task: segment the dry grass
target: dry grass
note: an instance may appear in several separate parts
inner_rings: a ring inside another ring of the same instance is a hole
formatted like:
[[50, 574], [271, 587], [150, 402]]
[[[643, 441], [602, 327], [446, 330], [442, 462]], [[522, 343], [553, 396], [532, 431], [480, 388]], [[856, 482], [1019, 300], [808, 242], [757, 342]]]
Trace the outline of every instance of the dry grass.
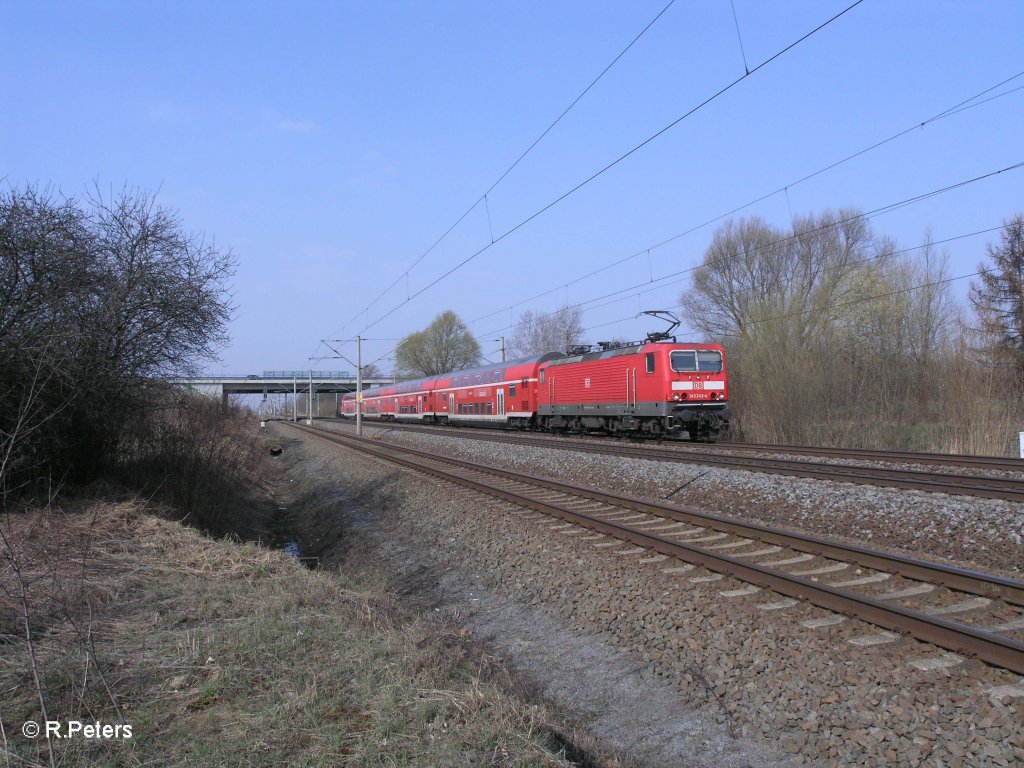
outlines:
[[915, 377], [887, 372], [894, 379], [886, 384], [883, 367], [861, 372], [862, 382], [851, 372], [819, 370], [811, 364], [786, 367], [752, 364], [750, 360], [733, 363], [731, 399], [734, 415], [732, 439], [762, 442], [1006, 456], [1017, 456], [1018, 432], [1024, 428], [1024, 386], [1009, 370], [981, 362], [962, 351], [939, 360], [932, 369], [920, 372], [920, 386], [908, 384]]
[[367, 591], [360, 583], [335, 574], [308, 571], [291, 558], [252, 544], [210, 540], [189, 529], [147, 513], [138, 503], [120, 503], [11, 515], [4, 524], [25, 566], [37, 661], [50, 719], [131, 723], [134, 734], [130, 741], [56, 740], [52, 756], [44, 739], [23, 739], [20, 724], [41, 718], [9, 566], [4, 573], [6, 599], [0, 610], [6, 642], [0, 646], [0, 691], [6, 764], [115, 765], [325, 765], [570, 766], [560, 754], [550, 712], [513, 694], [505, 672], [459, 637], [458, 627], [443, 627], [401, 609], [391, 593]]
[[153, 497], [173, 507], [189, 524], [215, 536], [248, 529], [251, 512], [267, 468], [269, 446], [254, 414], [237, 406], [186, 393], [167, 394], [167, 402], [139, 411], [122, 436], [113, 474], [120, 482], [147, 497]]

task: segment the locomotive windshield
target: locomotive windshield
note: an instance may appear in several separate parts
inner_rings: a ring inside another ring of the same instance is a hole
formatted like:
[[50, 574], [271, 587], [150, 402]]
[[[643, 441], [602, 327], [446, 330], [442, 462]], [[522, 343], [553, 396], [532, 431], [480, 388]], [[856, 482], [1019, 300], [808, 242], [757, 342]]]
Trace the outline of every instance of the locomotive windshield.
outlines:
[[676, 372], [710, 372], [717, 373], [722, 371], [722, 356], [720, 352], [712, 350], [676, 350], [671, 352], [670, 359], [672, 370]]

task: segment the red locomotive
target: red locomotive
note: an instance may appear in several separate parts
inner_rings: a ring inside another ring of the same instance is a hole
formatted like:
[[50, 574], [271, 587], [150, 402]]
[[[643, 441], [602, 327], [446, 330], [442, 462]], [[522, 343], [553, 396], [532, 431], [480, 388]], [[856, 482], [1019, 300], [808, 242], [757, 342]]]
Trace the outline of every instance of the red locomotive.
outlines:
[[657, 341], [571, 356], [551, 361], [542, 366], [539, 373], [538, 422], [541, 428], [576, 432], [599, 431], [614, 434], [638, 433], [656, 437], [714, 441], [727, 426], [730, 417], [724, 350], [718, 345], [682, 344], [672, 341]]
[[[644, 342], [615, 347], [606, 344], [596, 351], [576, 348], [569, 357], [557, 352], [364, 390], [363, 418], [573, 432], [591, 432], [714, 441], [728, 428], [730, 415], [725, 354], [720, 345], [679, 343], [667, 333], [654, 333]], [[339, 406], [339, 416], [355, 416], [355, 393], [344, 395]]]

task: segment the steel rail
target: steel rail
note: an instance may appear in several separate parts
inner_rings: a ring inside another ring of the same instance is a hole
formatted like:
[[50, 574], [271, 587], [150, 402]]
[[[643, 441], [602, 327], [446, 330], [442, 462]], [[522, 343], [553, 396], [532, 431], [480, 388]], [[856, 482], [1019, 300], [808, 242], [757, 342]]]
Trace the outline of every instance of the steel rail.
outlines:
[[[458, 436], [476, 440], [510, 442], [548, 448], [715, 467], [789, 476], [922, 491], [1024, 502], [1024, 479], [955, 474], [896, 468], [871, 467], [800, 460], [722, 455], [719, 451], [667, 449], [644, 445], [640, 446], [613, 444], [598, 440], [581, 440], [538, 437], [521, 433], [493, 433], [486, 430], [464, 430]], [[414, 431], [436, 432], [436, 428], [388, 422], [380, 424], [384, 428], [398, 428]]]
[[[967, 468], [984, 468], [1001, 471], [1024, 472], [1024, 460], [997, 456], [937, 453], [933, 452], [888, 451], [859, 448], [839, 448], [776, 444], [734, 442], [721, 442], [713, 446], [713, 450], [776, 453], [783, 454], [821, 456], [896, 463], [942, 465]], [[700, 445], [701, 450], [708, 449], [712, 446]]]
[[[645, 500], [616, 494], [589, 487], [438, 455], [404, 446], [394, 446], [397, 450], [467, 469], [474, 469], [511, 480], [539, 486], [555, 492], [567, 493], [597, 501], [664, 517], [681, 522], [687, 522], [740, 536], [753, 536], [770, 543], [825, 557], [850, 561], [867, 568], [892, 572], [907, 578], [939, 584], [952, 589], [1004, 600], [1012, 604], [1024, 606], [1024, 582], [1004, 577], [884, 552], [863, 547], [699, 511], [685, 506]], [[335, 432], [316, 430], [318, 435], [348, 437]]]
[[[361, 450], [382, 459], [434, 475], [491, 496], [497, 497], [657, 551], [798, 599], [884, 627], [1024, 675], [1024, 644], [1003, 636], [795, 576], [681, 542], [654, 535], [625, 524], [604, 520], [558, 505], [448, 471], [436, 464], [453, 466], [611, 503], [634, 509], [638, 503], [669, 518], [678, 513], [698, 520], [708, 528], [724, 522], [730, 531], [756, 532], [763, 540], [770, 534], [790, 548], [806, 551], [809, 545], [824, 548], [815, 554], [849, 552], [885, 567], [877, 569], [919, 574], [911, 578], [937, 581], [922, 574], [933, 574], [961, 585], [954, 588], [981, 594], [986, 586], [997, 590], [998, 596], [1020, 606], [1024, 582], [911, 559], [708, 515], [694, 511], [636, 500], [482, 465], [475, 464], [394, 445], [383, 445], [369, 440], [297, 425], [290, 425], [327, 440]], [[965, 590], [968, 582], [977, 586]]]

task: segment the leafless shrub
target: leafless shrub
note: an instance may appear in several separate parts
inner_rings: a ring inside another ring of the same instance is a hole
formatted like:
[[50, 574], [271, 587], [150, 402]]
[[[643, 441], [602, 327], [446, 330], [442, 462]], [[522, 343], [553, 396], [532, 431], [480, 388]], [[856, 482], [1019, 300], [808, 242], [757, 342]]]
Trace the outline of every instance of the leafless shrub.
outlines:
[[[174, 372], [188, 372], [197, 360], [209, 357], [223, 341], [230, 308], [225, 287], [234, 267], [234, 256], [183, 232], [179, 219], [142, 192], [127, 189], [105, 198], [98, 190], [84, 202], [29, 188], [0, 193], [0, 399], [0, 569], [0, 630], [24, 651], [25, 684], [33, 690], [43, 720], [48, 719], [47, 694], [65, 683], [78, 691], [79, 707], [104, 706], [119, 711], [99, 659], [91, 627], [92, 596], [88, 574], [100, 564], [90, 547], [91, 521], [80, 522], [80, 538], [43, 535], [62, 523], [50, 507], [64, 483], [89, 481], [126, 464], [126, 443], [161, 433], [159, 419], [153, 419], [160, 392], [153, 379]], [[190, 447], [192, 461], [202, 468], [176, 481], [208, 490], [210, 475], [240, 463], [227, 457], [223, 442], [195, 440]], [[53, 644], [57, 625], [70, 629], [70, 645], [42, 655], [50, 659], [81, 655], [83, 680], [50, 680], [62, 667], [40, 663], [40, 643]], [[106, 703], [88, 703], [89, 677], [100, 681]], [[46, 731], [47, 758], [52, 766], [58, 757]], [[212, 518], [207, 508], [192, 500], [200, 518]], [[230, 485], [235, 476], [228, 474], [219, 483]], [[145, 485], [145, 474], [131, 478]], [[205, 425], [215, 421], [205, 412]]]
[[179, 219], [142, 192], [126, 189], [106, 197], [97, 190], [83, 202], [30, 188], [0, 193], [0, 396], [8, 407], [0, 411], [0, 494], [39, 490], [38, 482], [88, 481], [108, 467], [127, 417], [146, 404], [148, 382], [159, 376], [191, 370], [199, 360], [209, 358], [225, 338], [225, 328], [231, 309], [226, 287], [235, 263], [233, 255], [184, 232]]
[[156, 391], [148, 409], [137, 414], [126, 426], [119, 444], [116, 475], [126, 484], [147, 496], [157, 497], [181, 514], [185, 522], [214, 535], [224, 535], [238, 528], [236, 515], [252, 501], [253, 489], [260, 486], [260, 468], [268, 453], [255, 416], [245, 409], [167, 387]]

